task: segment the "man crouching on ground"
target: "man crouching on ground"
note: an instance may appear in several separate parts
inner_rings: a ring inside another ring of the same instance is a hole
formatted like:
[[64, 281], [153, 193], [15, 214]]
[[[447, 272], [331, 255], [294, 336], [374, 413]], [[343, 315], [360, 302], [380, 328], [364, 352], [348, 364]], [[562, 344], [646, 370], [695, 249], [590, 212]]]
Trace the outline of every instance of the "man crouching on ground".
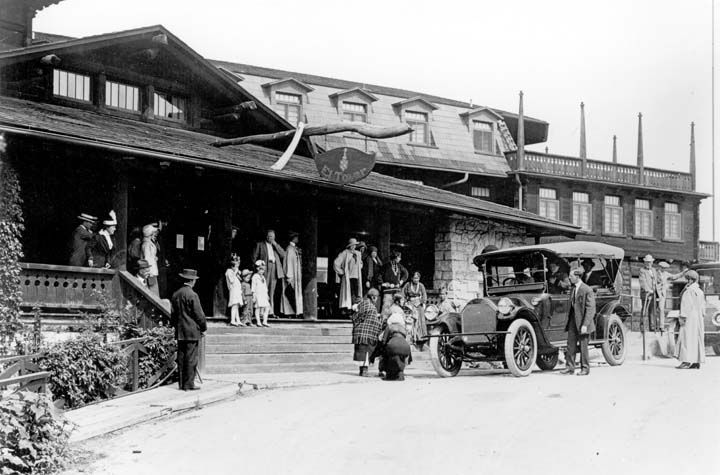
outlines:
[[201, 389], [194, 384], [197, 369], [198, 359], [198, 342], [207, 328], [205, 316], [200, 303], [198, 295], [194, 292], [193, 288], [198, 278], [197, 271], [192, 269], [184, 269], [180, 276], [185, 281], [182, 287], [175, 292], [171, 299], [171, 323], [175, 330], [175, 336], [178, 345], [177, 358], [179, 377], [179, 388], [184, 391]]
[[379, 342], [376, 352], [380, 356], [379, 371], [380, 375], [384, 375], [385, 381], [404, 381], [404, 371], [406, 364], [412, 363], [411, 349], [409, 344], [406, 339], [406, 330], [404, 318], [396, 314], [392, 314], [387, 320], [385, 330], [381, 333]]

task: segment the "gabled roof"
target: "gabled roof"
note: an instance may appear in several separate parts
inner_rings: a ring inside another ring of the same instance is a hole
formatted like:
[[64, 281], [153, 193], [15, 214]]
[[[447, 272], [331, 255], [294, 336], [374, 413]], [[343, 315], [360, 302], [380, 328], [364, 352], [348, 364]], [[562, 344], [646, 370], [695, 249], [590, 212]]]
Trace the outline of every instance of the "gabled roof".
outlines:
[[432, 110], [437, 110], [439, 106], [437, 106], [421, 96], [416, 96], [391, 104], [395, 107], [399, 108], [410, 104], [418, 102], [423, 104]]
[[129, 155], [197, 165], [239, 173], [253, 174], [279, 180], [293, 181], [326, 188], [413, 204], [465, 215], [491, 218], [520, 224], [527, 227], [529, 234], [552, 235], [562, 234], [572, 236], [581, 233], [580, 228], [564, 222], [548, 220], [532, 213], [383, 175], [373, 172], [363, 180], [350, 185], [338, 185], [320, 177], [312, 159], [295, 155], [283, 170], [275, 171], [269, 167], [281, 156], [280, 152], [253, 145], [218, 148], [211, 146], [217, 137], [190, 131], [79, 109], [4, 97], [0, 97], [0, 131], [16, 136], [101, 149]]
[[486, 107], [480, 107], [459, 114], [462, 118], [467, 119], [480, 113], [484, 111], [496, 117], [497, 119], [502, 120], [504, 117], [493, 110]]
[[310, 92], [315, 89], [294, 78], [285, 78], [278, 80], [269, 82], [262, 85], [263, 88], [267, 88], [284, 85], [285, 84], [291, 83], [295, 85], [302, 90], [306, 92]]
[[365, 97], [368, 102], [374, 102], [379, 100], [379, 98], [365, 89], [358, 87], [353, 87], [355, 88], [348, 89], [341, 91], [336, 92], [329, 95], [330, 99], [334, 99], [350, 94], [355, 93], [359, 94], [364, 97]]

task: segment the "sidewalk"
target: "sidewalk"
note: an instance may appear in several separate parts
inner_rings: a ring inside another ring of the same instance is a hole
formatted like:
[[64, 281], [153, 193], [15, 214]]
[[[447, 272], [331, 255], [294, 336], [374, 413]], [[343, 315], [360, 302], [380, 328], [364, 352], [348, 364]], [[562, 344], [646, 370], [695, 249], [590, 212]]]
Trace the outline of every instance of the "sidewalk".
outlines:
[[[265, 373], [238, 375], [208, 375], [203, 377], [202, 389], [197, 391], [180, 391], [176, 384], [168, 385], [151, 390], [90, 405], [65, 413], [66, 419], [77, 425], [70, 438], [71, 443], [82, 441], [175, 413], [202, 407], [217, 402], [229, 400], [261, 390], [316, 386], [346, 383], [366, 383], [380, 378], [361, 378], [354, 372], [295, 372], [293, 373]], [[435, 375], [428, 363], [427, 365], [409, 366], [406, 372], [409, 376]]]

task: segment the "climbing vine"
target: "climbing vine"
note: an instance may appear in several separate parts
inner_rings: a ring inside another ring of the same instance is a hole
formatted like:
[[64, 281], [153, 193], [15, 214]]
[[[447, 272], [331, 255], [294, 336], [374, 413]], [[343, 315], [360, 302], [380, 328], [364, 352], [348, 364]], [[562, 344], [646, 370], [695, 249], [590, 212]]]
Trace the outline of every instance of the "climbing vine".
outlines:
[[24, 229], [22, 212], [19, 180], [7, 156], [7, 144], [4, 138], [0, 133], [0, 354], [8, 354], [13, 346], [16, 333], [23, 327], [18, 318], [21, 300], [19, 261], [23, 255], [22, 251], [21, 238]]

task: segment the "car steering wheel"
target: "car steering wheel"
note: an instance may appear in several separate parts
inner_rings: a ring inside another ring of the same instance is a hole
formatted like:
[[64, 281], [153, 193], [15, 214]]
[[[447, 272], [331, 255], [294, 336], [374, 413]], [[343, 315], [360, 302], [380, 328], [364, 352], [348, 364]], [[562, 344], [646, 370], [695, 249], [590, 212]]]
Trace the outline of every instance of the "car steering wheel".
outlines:
[[505, 278], [502, 282], [503, 287], [504, 286], [508, 285], [517, 284], [517, 279], [514, 277], [507, 277], [509, 278]]

